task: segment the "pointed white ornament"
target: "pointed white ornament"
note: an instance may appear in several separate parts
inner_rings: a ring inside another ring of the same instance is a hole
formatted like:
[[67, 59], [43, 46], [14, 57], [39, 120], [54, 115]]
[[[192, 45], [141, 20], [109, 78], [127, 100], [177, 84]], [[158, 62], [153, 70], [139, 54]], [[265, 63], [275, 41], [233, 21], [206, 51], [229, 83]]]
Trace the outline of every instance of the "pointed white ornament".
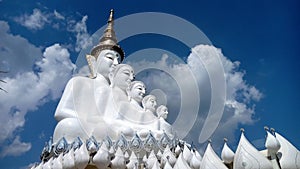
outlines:
[[166, 162], [163, 169], [173, 169], [169, 162], [167, 160]]
[[88, 152], [85, 144], [83, 144], [79, 149], [75, 150], [74, 154], [75, 164], [76, 168], [79, 169], [84, 169], [87, 165], [89, 161], [89, 154]]
[[147, 168], [152, 168], [154, 165], [157, 160], [158, 162], [158, 160], [154, 152], [154, 151], [153, 149], [149, 155], [148, 160], [147, 158], [146, 164]]
[[265, 146], [268, 150], [268, 154], [271, 156], [277, 155], [276, 154], [280, 148], [280, 144], [278, 140], [268, 131], [265, 132], [267, 132], [266, 143], [265, 141]]
[[126, 161], [128, 161], [130, 157], [130, 154], [129, 156], [128, 152], [127, 150], [124, 154], [124, 157]]
[[[34, 167], [33, 165], [33, 169], [43, 169], [43, 163], [41, 162], [38, 166]], [[50, 165], [50, 167], [51, 167], [51, 166]]]
[[177, 157], [178, 157], [181, 152], [181, 149], [179, 145], [177, 145], [175, 149], [175, 153]]
[[106, 144], [102, 144], [98, 151], [97, 152], [94, 156], [93, 159], [93, 163], [98, 167], [96, 168], [102, 169], [107, 168], [110, 163], [110, 155], [108, 150]]
[[184, 160], [189, 164], [190, 164], [190, 161], [192, 157], [192, 153], [189, 148], [188, 148], [186, 144], [184, 144], [183, 153], [182, 152]]
[[62, 165], [64, 169], [73, 169], [75, 167], [74, 154], [74, 150], [71, 148], [69, 152], [64, 155], [62, 161]]
[[53, 159], [51, 168], [56, 169], [62, 169], [63, 168], [62, 164], [62, 160], [63, 154], [62, 152], [57, 158]]
[[118, 147], [116, 152], [115, 157], [111, 162], [111, 168], [114, 169], [125, 169], [126, 167], [124, 155], [121, 149], [119, 148], [121, 147]]
[[172, 152], [171, 151], [169, 147], [169, 145], [167, 145], [164, 151], [161, 159], [161, 162], [164, 166], [167, 161], [171, 166], [175, 166], [173, 165], [175, 164], [177, 159], [176, 158]]
[[52, 169], [52, 165], [53, 157], [51, 158], [41, 166], [43, 167], [41, 168], [46, 169]]
[[178, 158], [177, 159], [177, 160], [173, 168], [176, 169], [191, 169], [189, 165], [183, 157], [183, 153], [180, 153]]
[[282, 136], [278, 133], [276, 132], [275, 134], [276, 138], [279, 142], [281, 146], [281, 147], [278, 152], [279, 160], [280, 164], [282, 169], [300, 169], [300, 153], [298, 149], [294, 146], [287, 140]]
[[197, 152], [196, 150], [193, 154], [192, 158], [190, 162], [190, 167], [194, 169], [199, 169], [201, 164], [201, 162], [196, 155], [196, 151]]
[[202, 161], [202, 156], [198, 153], [200, 152], [196, 151], [194, 153], [196, 157], [199, 161]]
[[217, 155], [212, 148], [210, 143], [208, 143], [206, 150], [203, 156], [203, 160], [202, 158], [200, 169], [214, 169], [212, 168], [221, 169], [227, 169], [227, 168], [223, 163], [219, 157]]
[[154, 169], [160, 169], [160, 165], [158, 161], [156, 160], [153, 166], [153, 167], [150, 168]]
[[224, 162], [224, 163], [229, 164], [232, 162], [233, 162], [234, 156], [234, 152], [228, 147], [227, 142], [224, 142], [224, 145], [221, 153], [221, 157]]
[[161, 160], [162, 154], [160, 150], [159, 149], [156, 155], [157, 159], [160, 160]]
[[248, 169], [273, 169], [271, 162], [263, 155], [248, 141], [244, 135], [243, 131], [241, 134], [241, 135], [237, 150], [236, 151], [234, 160], [233, 165], [233, 169], [247, 168]]
[[128, 169], [133, 169], [137, 166], [138, 162], [138, 159], [134, 152], [133, 151], [129, 159], [129, 163], [126, 165]]

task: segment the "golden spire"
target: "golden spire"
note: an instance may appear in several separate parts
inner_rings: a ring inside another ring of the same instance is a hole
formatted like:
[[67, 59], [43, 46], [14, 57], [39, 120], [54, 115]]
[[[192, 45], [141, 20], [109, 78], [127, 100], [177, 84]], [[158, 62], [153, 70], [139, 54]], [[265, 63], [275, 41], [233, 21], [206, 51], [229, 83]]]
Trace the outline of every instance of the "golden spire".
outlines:
[[111, 9], [109, 17], [107, 24], [107, 27], [104, 32], [100, 40], [98, 45], [94, 46], [91, 52], [91, 56], [92, 55], [97, 59], [98, 56], [101, 51], [107, 49], [113, 50], [117, 52], [122, 56], [120, 58], [122, 62], [124, 57], [124, 53], [120, 46], [118, 45], [114, 29], [113, 30], [114, 22], [114, 16], [113, 18], [114, 13], [113, 9]]

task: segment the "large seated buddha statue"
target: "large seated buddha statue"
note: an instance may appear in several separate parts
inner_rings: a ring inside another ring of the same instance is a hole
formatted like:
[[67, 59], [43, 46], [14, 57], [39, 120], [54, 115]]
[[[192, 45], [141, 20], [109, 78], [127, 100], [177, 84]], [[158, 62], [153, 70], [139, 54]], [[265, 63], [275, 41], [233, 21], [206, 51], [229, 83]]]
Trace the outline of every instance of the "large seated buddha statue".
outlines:
[[70, 79], [65, 88], [64, 92], [55, 112], [55, 117], [58, 123], [54, 131], [53, 142], [56, 143], [63, 138], [69, 143], [73, 142], [78, 137], [84, 140], [93, 137], [98, 140], [104, 139], [108, 136], [113, 140], [118, 139], [122, 133], [128, 138], [133, 137], [136, 132], [141, 138], [145, 138], [150, 131], [156, 136], [160, 136], [163, 130], [168, 131], [171, 136], [172, 132], [158, 124], [167, 123], [156, 114], [156, 98], [152, 95], [145, 96], [146, 92], [146, 87], [144, 83], [140, 81], [133, 81], [134, 77], [134, 70], [129, 64], [119, 64], [124, 59], [124, 53], [118, 44], [113, 27], [113, 11], [111, 11], [107, 27], [98, 45], [93, 48], [90, 55], [87, 55], [88, 65], [92, 74], [88, 77], [76, 76]]
[[111, 12], [108, 22], [108, 25], [98, 45], [93, 48], [89, 56], [95, 58], [95, 64], [89, 65], [92, 73], [92, 77], [76, 76], [70, 79], [65, 88], [64, 92], [55, 112], [55, 118], [58, 122], [53, 135], [53, 141], [57, 142], [60, 138], [65, 137], [68, 142], [72, 142], [76, 137], [80, 137], [83, 139], [89, 138], [93, 127], [92, 124], [96, 122], [93, 117], [104, 114], [107, 103], [106, 97], [109, 93], [110, 83], [108, 75], [112, 67], [116, 65], [124, 59], [124, 51], [118, 46], [113, 27], [113, 12]]

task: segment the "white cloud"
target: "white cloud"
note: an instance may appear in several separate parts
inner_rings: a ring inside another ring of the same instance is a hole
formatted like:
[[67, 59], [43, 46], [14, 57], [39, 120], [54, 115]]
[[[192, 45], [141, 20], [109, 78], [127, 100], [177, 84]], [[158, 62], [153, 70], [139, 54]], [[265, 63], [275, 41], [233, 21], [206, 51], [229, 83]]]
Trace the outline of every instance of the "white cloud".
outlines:
[[[17, 138], [19, 136], [16, 136], [18, 129], [24, 126], [25, 122], [24, 118], [27, 112], [35, 110], [41, 105], [50, 100], [56, 99], [60, 97], [66, 83], [71, 76], [74, 66], [69, 57], [70, 57], [68, 50], [62, 47], [58, 43], [46, 48], [43, 54], [43, 58], [35, 63], [35, 71], [29, 71], [20, 73], [13, 77], [7, 77], [3, 79], [7, 82], [4, 87], [9, 92], [6, 94], [0, 94], [0, 107], [1, 111], [0, 118], [0, 147], [4, 155], [10, 155], [5, 152], [7, 146], [3, 144], [13, 138]], [[20, 149], [24, 151], [28, 149]]]
[[54, 11], [54, 16], [58, 19], [64, 20], [66, 18], [64, 16], [55, 10]]
[[198, 111], [199, 99], [197, 83], [193, 80], [193, 76], [190, 71], [187, 65], [183, 63], [178, 62], [177, 58], [174, 61], [172, 55], [168, 56], [166, 54], [154, 61], [152, 55], [153, 57], [153, 52], [150, 50], [145, 50], [144, 52], [134, 54], [137, 56], [143, 56], [143, 58], [150, 58], [150, 60], [144, 60], [138, 61], [135, 56], [130, 57], [126, 59], [126, 62], [131, 65], [134, 69], [136, 73], [141, 71], [141, 73], [137, 75], [137, 80], [143, 81], [147, 86], [147, 93], [152, 93], [152, 90], [160, 89], [156, 92], [154, 92], [158, 98], [158, 105], [166, 102], [170, 113], [168, 119], [170, 119], [176, 123], [176, 128], [181, 130], [180, 136], [187, 134], [183, 131], [189, 130], [186, 128], [192, 127], [193, 123], [193, 120], [189, 119], [189, 124], [184, 126], [187, 118], [179, 118], [180, 116], [175, 116], [181, 112], [185, 112], [184, 117], [189, 117], [195, 120]]
[[42, 55], [41, 49], [28, 42], [28, 40], [18, 35], [14, 35], [10, 33], [10, 28], [6, 21], [0, 21], [0, 59], [2, 63], [3, 67], [0, 68], [10, 72], [5, 75], [11, 76], [10, 77], [15, 75], [16, 73], [28, 71], [32, 69], [32, 66], [37, 59], [38, 57]]
[[[188, 63], [193, 70], [195, 74], [203, 74], [202, 70], [197, 68], [194, 64], [197, 62], [197, 58], [202, 55], [218, 55], [223, 65], [226, 81], [226, 97], [225, 106], [222, 118], [218, 127], [214, 133], [212, 137], [215, 144], [221, 146], [222, 140], [226, 136], [231, 142], [235, 142], [234, 133], [240, 124], [246, 125], [254, 123], [253, 115], [255, 114], [255, 101], [259, 101], [262, 97], [262, 93], [257, 89], [253, 86], [249, 84], [244, 80], [245, 72], [239, 69], [240, 63], [239, 61], [232, 62], [228, 58], [224, 56], [220, 49], [218, 49], [212, 46], [199, 45], [194, 48], [196, 53], [190, 55], [188, 59]], [[199, 79], [199, 84], [205, 83]], [[211, 57], [205, 57], [208, 59]]]
[[29, 15], [27, 14], [25, 14], [16, 18], [15, 17], [15, 21], [19, 23], [29, 29], [36, 30], [38, 30], [43, 29], [44, 25], [49, 22], [48, 20], [49, 16], [45, 13], [43, 13], [38, 9], [33, 9], [33, 13]]
[[18, 136], [17, 136], [12, 143], [8, 146], [4, 148], [3, 149], [0, 155], [0, 157], [11, 156], [19, 156], [31, 149], [31, 144], [29, 143], [25, 143], [20, 141], [20, 137]]
[[52, 12], [46, 10], [42, 11], [39, 9], [33, 9], [33, 13], [32, 14], [28, 14], [26, 13], [20, 16], [14, 18], [15, 21], [28, 29], [33, 30], [40, 30], [47, 26], [51, 26], [53, 28], [57, 30], [71, 32], [74, 36], [76, 40], [75, 51], [78, 52], [82, 49], [84, 49], [92, 45], [92, 41], [89, 34], [87, 30], [86, 22], [88, 18], [88, 16], [86, 15], [82, 17], [80, 21], [77, 21], [74, 16], [63, 15], [57, 11], [55, 10]]
[[75, 24], [71, 24], [71, 25], [69, 29], [70, 31], [75, 33], [76, 35], [76, 42], [75, 51], [79, 52], [81, 49], [85, 49], [87, 47], [92, 45], [92, 40], [91, 42], [90, 36], [87, 31], [86, 20], [87, 22], [88, 17], [89, 16], [85, 15], [80, 22], [72, 21], [69, 22]]
[[[214, 133], [211, 137], [216, 145], [221, 146], [223, 138], [227, 137], [229, 141], [235, 141], [234, 134], [237, 131], [239, 123], [245, 125], [254, 123], [253, 115], [255, 114], [255, 103], [261, 99], [262, 93], [253, 86], [249, 84], [243, 79], [246, 74], [245, 71], [239, 70], [240, 62], [237, 61], [233, 62], [223, 55], [222, 51], [212, 46], [204, 45], [198, 45], [192, 49], [192, 51], [187, 60], [187, 64], [195, 76], [197, 81], [201, 97], [200, 110], [198, 116], [192, 129], [185, 139], [188, 141], [194, 141], [198, 140], [199, 135], [207, 116], [211, 102], [211, 90], [210, 78], [220, 72], [215, 71], [217, 66], [216, 62], [212, 58], [219, 58], [224, 69], [226, 86], [225, 91], [226, 95], [225, 104], [223, 115]], [[150, 84], [156, 88], [162, 88], [167, 95], [171, 95], [173, 97], [168, 97], [168, 105], [169, 109], [178, 111], [178, 105], [180, 105], [181, 99], [176, 97], [180, 96], [178, 86], [171, 83], [177, 83], [169, 78], [170, 75], [163, 72], [157, 71], [153, 73], [146, 73], [142, 79], [146, 84]], [[186, 74], [182, 71], [183, 66], [181, 64], [173, 65], [168, 64], [162, 57], [160, 62], [154, 63], [160, 67], [168, 66], [176, 74], [182, 78], [186, 78]], [[147, 61], [143, 60], [136, 63], [131, 61], [130, 63], [135, 69], [141, 67], [148, 67], [152, 64], [151, 61]], [[190, 81], [184, 80], [183, 86], [184, 85], [190, 86]], [[223, 83], [221, 78], [214, 81], [217, 83]], [[174, 112], [170, 111], [168, 116], [174, 116]], [[193, 100], [189, 99], [189, 103]], [[172, 119], [172, 117], [168, 117], [168, 119]], [[209, 69], [211, 72], [207, 72]]]

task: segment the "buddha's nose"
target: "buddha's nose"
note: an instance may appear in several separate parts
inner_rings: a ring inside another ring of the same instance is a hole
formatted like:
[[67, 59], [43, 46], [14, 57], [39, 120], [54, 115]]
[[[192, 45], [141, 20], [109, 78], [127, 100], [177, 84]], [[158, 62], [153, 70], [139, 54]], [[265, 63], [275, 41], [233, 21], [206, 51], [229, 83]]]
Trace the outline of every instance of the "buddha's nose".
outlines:
[[130, 80], [134, 80], [135, 78], [135, 77], [134, 73], [130, 73]]
[[113, 65], [115, 65], [119, 64], [118, 58], [115, 58], [113, 61]]

